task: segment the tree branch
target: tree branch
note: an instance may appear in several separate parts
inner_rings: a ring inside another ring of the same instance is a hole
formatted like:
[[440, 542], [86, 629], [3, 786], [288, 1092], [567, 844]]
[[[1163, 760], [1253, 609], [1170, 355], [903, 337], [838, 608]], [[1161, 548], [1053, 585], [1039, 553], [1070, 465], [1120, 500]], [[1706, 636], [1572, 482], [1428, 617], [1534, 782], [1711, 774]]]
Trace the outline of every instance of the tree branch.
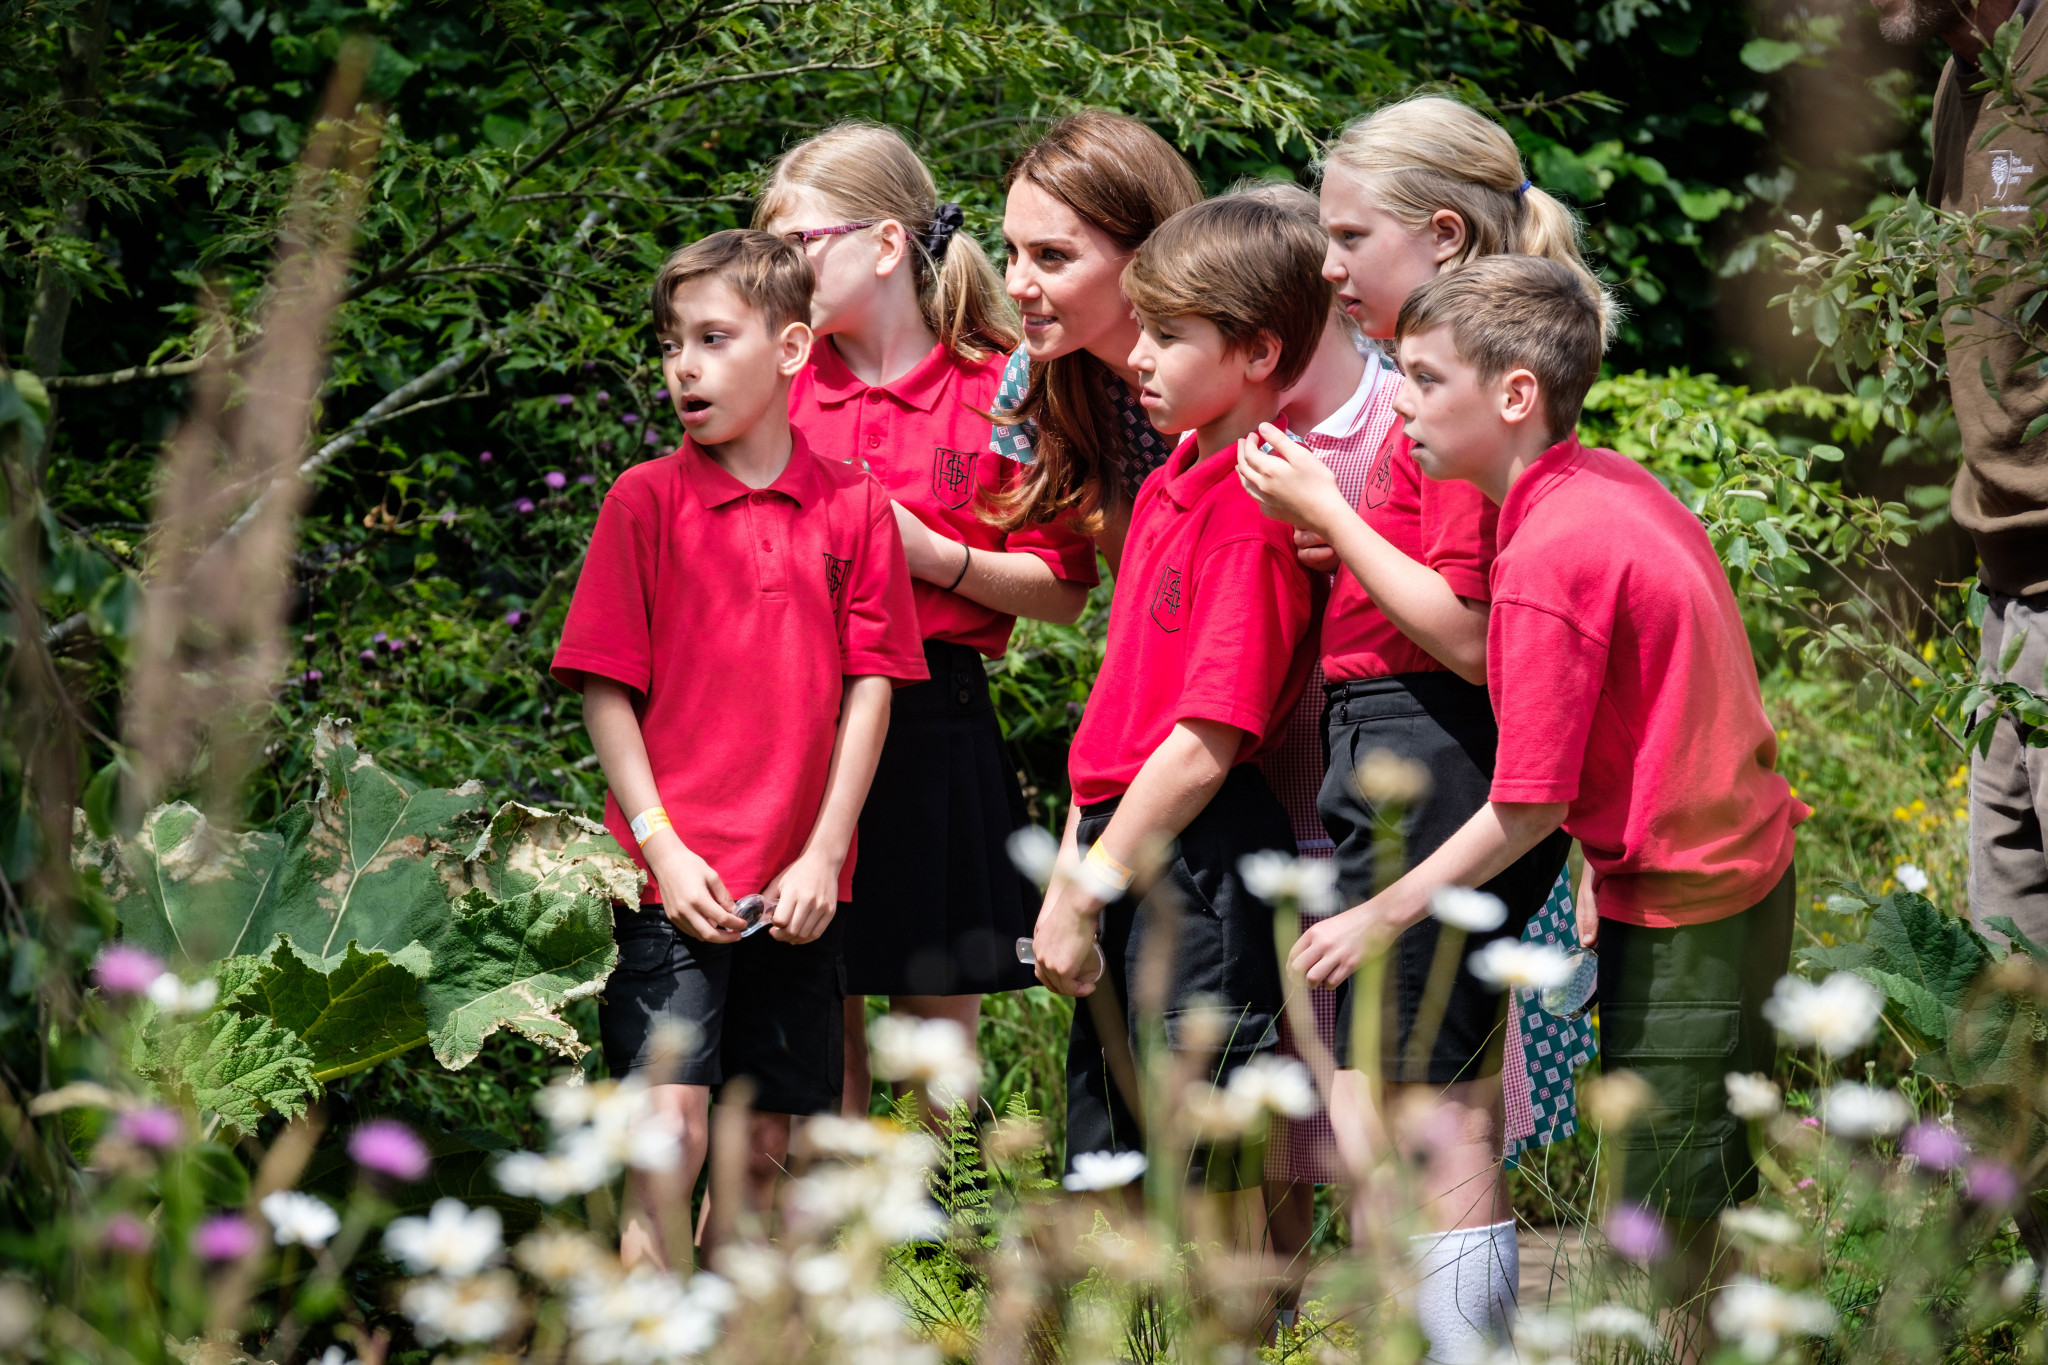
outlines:
[[141, 380], [180, 376], [197, 372], [206, 363], [202, 357], [161, 364], [133, 366], [116, 371], [82, 375], [57, 375], [44, 378], [45, 387], [51, 389], [87, 389], [104, 387]]

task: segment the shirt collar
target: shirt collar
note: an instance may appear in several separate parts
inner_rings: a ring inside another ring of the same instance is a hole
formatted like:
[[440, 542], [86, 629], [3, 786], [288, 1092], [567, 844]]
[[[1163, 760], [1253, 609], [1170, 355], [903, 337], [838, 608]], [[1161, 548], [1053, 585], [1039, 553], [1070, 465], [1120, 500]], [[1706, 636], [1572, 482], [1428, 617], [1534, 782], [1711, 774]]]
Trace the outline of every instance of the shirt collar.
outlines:
[[1538, 503], [1553, 491], [1582, 465], [1586, 452], [1575, 432], [1546, 450], [1522, 475], [1510, 489], [1499, 513], [1496, 535], [1497, 548], [1504, 549], [1514, 533]]
[[686, 437], [678, 453], [688, 487], [706, 509], [721, 507], [757, 491], [780, 493], [802, 507], [818, 499], [820, 487], [816, 461], [802, 432], [792, 427], [792, 449], [790, 459], [781, 474], [763, 491], [749, 488], [715, 461], [693, 440]]
[[1164, 493], [1181, 511], [1191, 510], [1224, 479], [1235, 475], [1236, 463], [1232, 450], [1223, 450], [1206, 459], [1199, 457], [1196, 434], [1190, 432], [1167, 460]]
[[836, 404], [860, 399], [871, 389], [879, 389], [906, 407], [928, 412], [937, 404], [953, 367], [953, 357], [943, 343], [936, 345], [909, 372], [886, 384], [870, 385], [854, 374], [827, 336], [814, 347], [812, 358], [814, 391], [821, 402]]
[[1365, 421], [1370, 402], [1382, 378], [1382, 360], [1377, 351], [1365, 353], [1365, 370], [1355, 392], [1345, 404], [1313, 428], [1310, 434], [1336, 438], [1345, 438], [1354, 435]]

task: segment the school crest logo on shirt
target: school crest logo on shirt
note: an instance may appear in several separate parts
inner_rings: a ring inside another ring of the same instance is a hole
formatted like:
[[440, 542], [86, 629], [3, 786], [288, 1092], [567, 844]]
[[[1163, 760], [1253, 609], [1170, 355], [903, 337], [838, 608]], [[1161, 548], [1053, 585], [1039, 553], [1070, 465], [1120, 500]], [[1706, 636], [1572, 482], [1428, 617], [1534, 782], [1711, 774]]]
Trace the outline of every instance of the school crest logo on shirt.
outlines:
[[823, 553], [826, 563], [826, 581], [830, 597], [836, 608], [839, 602], [841, 591], [851, 567], [852, 561], [850, 557], [837, 557], [828, 551]]
[[932, 473], [932, 492], [938, 503], [949, 510], [957, 510], [965, 506], [972, 496], [974, 471], [977, 453], [938, 446], [934, 450]]
[[1391, 490], [1391, 459], [1382, 451], [1377, 455], [1367, 474], [1365, 487], [1361, 497], [1361, 505], [1366, 508], [1378, 508], [1387, 501]]
[[1163, 566], [1161, 576], [1152, 598], [1150, 612], [1155, 624], [1168, 633], [1177, 633], [1181, 627], [1180, 615], [1183, 602], [1183, 583], [1181, 570], [1169, 564]]

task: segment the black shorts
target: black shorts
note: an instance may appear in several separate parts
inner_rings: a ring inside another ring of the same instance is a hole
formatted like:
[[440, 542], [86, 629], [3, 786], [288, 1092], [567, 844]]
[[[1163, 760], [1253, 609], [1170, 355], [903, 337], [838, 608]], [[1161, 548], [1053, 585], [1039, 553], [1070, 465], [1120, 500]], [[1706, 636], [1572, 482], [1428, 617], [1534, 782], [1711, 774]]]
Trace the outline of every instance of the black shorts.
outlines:
[[754, 1082], [753, 1108], [775, 1113], [810, 1114], [837, 1110], [842, 1090], [844, 1035], [844, 971], [840, 948], [844, 907], [819, 939], [804, 945], [783, 944], [765, 930], [734, 944], [707, 943], [678, 931], [655, 904], [632, 911], [614, 906], [614, 934], [621, 960], [605, 986], [599, 1013], [604, 1060], [614, 1078], [646, 1068], [654, 1026], [664, 1018], [682, 1021], [694, 1028], [693, 1045], [686, 1053], [674, 1083], [713, 1086], [743, 1075]]
[[[1277, 1047], [1283, 996], [1271, 908], [1244, 888], [1238, 861], [1254, 851], [1277, 850], [1292, 855], [1295, 847], [1290, 820], [1255, 765], [1235, 767], [1205, 809], [1182, 832], [1168, 877], [1184, 908], [1179, 919], [1165, 1029], [1168, 1046], [1180, 1047], [1190, 1011], [1221, 1009], [1228, 1021], [1210, 1080], [1219, 1083], [1252, 1056]], [[1078, 1153], [1144, 1150], [1144, 1140], [1127, 1100], [1112, 1077], [1092, 1005], [1095, 999], [1113, 999], [1123, 1013], [1127, 1046], [1136, 1049], [1139, 1022], [1131, 986], [1153, 926], [1157, 910], [1126, 897], [1104, 908], [1100, 941], [1107, 969], [1096, 995], [1075, 1007], [1068, 1057], [1067, 1171]], [[1251, 1189], [1263, 1178], [1263, 1144], [1195, 1151], [1186, 1177], [1213, 1190]], [[1076, 838], [1083, 851], [1106, 829], [1117, 800], [1084, 806]]]
[[1745, 1122], [1728, 1111], [1727, 1073], [1771, 1072], [1777, 1040], [1762, 1010], [1789, 966], [1796, 899], [1796, 873], [1789, 867], [1771, 892], [1746, 911], [1707, 924], [1651, 929], [1603, 917], [1599, 926], [1599, 1028], [1603, 1072], [1633, 1070], [1648, 1083], [1657, 1100], [1652, 1112], [1618, 1136], [1623, 1197], [1674, 1218], [1706, 1218], [1756, 1195], [1758, 1180]]
[[[1375, 893], [1377, 816], [1356, 786], [1356, 768], [1376, 749], [1418, 762], [1431, 776], [1430, 792], [1405, 812], [1403, 835], [1407, 868], [1430, 855], [1487, 803], [1499, 735], [1486, 690], [1447, 672], [1429, 672], [1328, 684], [1325, 723], [1327, 766], [1317, 808], [1335, 845], [1338, 882], [1345, 906], [1360, 904]], [[1507, 920], [1495, 931], [1466, 935], [1454, 977], [1432, 1030], [1424, 1009], [1443, 925], [1428, 915], [1398, 937], [1387, 961], [1381, 1032], [1381, 1073], [1391, 1082], [1439, 1085], [1497, 1075], [1501, 1070], [1508, 996], [1471, 975], [1469, 956], [1497, 938], [1519, 939], [1531, 916], [1542, 908], [1569, 854], [1570, 838], [1557, 830], [1482, 888], [1507, 904]], [[1351, 1067], [1352, 997], [1349, 980], [1340, 986], [1336, 1055], [1339, 1066]]]
[[860, 820], [852, 905], [845, 911], [847, 984], [854, 995], [953, 995], [1015, 990], [1037, 984], [1031, 968], [1016, 961], [1014, 942], [1032, 933], [1039, 899], [1009, 860], [1005, 841], [1028, 820], [1017, 772], [998, 725], [981, 654], [964, 645], [925, 641], [929, 679], [894, 692], [888, 733]]

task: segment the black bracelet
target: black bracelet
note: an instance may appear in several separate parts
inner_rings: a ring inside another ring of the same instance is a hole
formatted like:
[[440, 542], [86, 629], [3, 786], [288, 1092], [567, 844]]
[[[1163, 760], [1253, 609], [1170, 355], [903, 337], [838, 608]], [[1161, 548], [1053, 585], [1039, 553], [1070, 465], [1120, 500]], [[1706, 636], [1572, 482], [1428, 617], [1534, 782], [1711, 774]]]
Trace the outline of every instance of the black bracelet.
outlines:
[[963, 545], [964, 555], [961, 569], [956, 577], [946, 590], [950, 592], [955, 591], [963, 580], [971, 564], [971, 546]]

